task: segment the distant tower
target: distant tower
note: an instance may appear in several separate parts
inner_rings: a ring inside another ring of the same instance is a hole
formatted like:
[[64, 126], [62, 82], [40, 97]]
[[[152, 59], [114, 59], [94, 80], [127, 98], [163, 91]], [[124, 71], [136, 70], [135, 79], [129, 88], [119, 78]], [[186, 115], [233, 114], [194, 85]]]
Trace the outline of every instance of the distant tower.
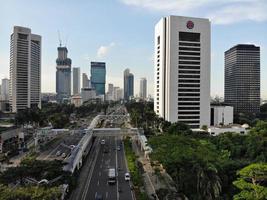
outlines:
[[31, 34], [31, 29], [23, 27], [15, 26], [12, 35], [11, 33], [10, 56], [10, 82], [9, 86], [11, 111], [14, 112], [25, 109], [26, 108], [37, 107], [41, 108], [41, 36], [39, 35]]
[[106, 73], [106, 66], [105, 62], [91, 62], [91, 86], [96, 90], [96, 94], [99, 95], [105, 95], [105, 91]]
[[5, 78], [3, 80], [2, 78], [1, 92], [2, 100], [6, 100], [5, 101], [9, 100], [9, 79]]
[[140, 98], [144, 100], [145, 99], [147, 98], [147, 82], [146, 78], [141, 78], [140, 81]]
[[130, 70], [128, 68], [124, 70], [124, 100], [128, 101], [130, 98], [130, 97], [134, 96], [134, 76], [131, 72], [130, 74]]
[[80, 93], [80, 68], [73, 68], [73, 95], [81, 94]]
[[82, 76], [82, 88], [89, 88], [89, 81], [88, 77], [86, 73], [83, 73]]
[[68, 52], [67, 47], [61, 47], [61, 45], [60, 43], [60, 47], [56, 48], [58, 49], [58, 57], [56, 61], [57, 66], [56, 69], [57, 69], [56, 76], [56, 91], [58, 100], [60, 101], [64, 98], [66, 98], [70, 97], [71, 93], [71, 59], [67, 57]]
[[260, 113], [260, 48], [254, 45], [244, 44], [240, 44], [231, 48], [225, 52], [225, 93], [224, 91], [225, 99], [225, 103], [226, 103], [234, 107], [234, 111], [236, 114], [241, 113]]

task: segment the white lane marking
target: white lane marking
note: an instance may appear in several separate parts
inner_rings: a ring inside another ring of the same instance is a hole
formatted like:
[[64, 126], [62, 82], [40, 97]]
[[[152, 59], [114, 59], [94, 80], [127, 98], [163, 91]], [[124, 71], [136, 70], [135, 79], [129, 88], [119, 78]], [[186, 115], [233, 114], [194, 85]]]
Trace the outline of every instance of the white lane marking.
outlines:
[[116, 148], [117, 146], [117, 137], [115, 137], [115, 145], [116, 159], [116, 166], [117, 176], [117, 180], [116, 184], [117, 186], [117, 200], [119, 200], [119, 190], [118, 192], [119, 188], [118, 190], [119, 186], [118, 179], [118, 157]]
[[108, 197], [108, 192], [106, 192], [106, 200]]
[[99, 186], [99, 181], [98, 179], [97, 185]]
[[101, 172], [99, 172], [99, 176], [101, 176]]
[[95, 199], [97, 195], [97, 191], [95, 194]]
[[102, 168], [102, 164], [101, 163], [100, 168]]

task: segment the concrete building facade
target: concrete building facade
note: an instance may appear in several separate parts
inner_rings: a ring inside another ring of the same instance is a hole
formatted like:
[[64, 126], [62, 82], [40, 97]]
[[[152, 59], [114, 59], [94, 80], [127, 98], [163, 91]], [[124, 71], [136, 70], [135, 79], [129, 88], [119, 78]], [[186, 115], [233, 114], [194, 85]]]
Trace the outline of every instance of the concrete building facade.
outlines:
[[1, 100], [5, 101], [9, 100], [9, 79], [5, 78], [3, 80], [2, 78], [1, 93]]
[[74, 67], [73, 70], [73, 95], [81, 94], [80, 93], [80, 68], [76, 67], [78, 68]]
[[210, 126], [228, 125], [233, 124], [233, 118], [234, 114], [233, 112], [234, 108], [232, 106], [220, 105], [211, 105], [211, 118], [210, 116], [211, 121]]
[[9, 94], [9, 98], [12, 112], [16, 112], [22, 110], [26, 108], [37, 107], [41, 108], [41, 35], [31, 34], [31, 29], [23, 27], [15, 26], [12, 35], [11, 33], [10, 54], [10, 71]]
[[56, 89], [57, 97], [59, 101], [62, 101], [63, 98], [69, 98], [71, 95], [71, 64], [72, 62], [70, 58], [68, 58], [68, 51], [67, 47], [61, 47], [61, 46], [57, 48], [58, 52], [58, 57], [56, 60], [57, 67], [55, 68], [57, 69], [56, 74]]
[[154, 92], [155, 98], [154, 109], [156, 114], [171, 122], [182, 122], [187, 124], [192, 128], [197, 128], [210, 123], [210, 22], [208, 19], [174, 16], [169, 16], [161, 19], [155, 26], [155, 42], [154, 63], [155, 67], [154, 76]]
[[147, 97], [147, 82], [146, 78], [141, 78], [140, 81], [140, 93], [139, 91], [140, 94], [139, 95], [141, 99], [145, 100]]

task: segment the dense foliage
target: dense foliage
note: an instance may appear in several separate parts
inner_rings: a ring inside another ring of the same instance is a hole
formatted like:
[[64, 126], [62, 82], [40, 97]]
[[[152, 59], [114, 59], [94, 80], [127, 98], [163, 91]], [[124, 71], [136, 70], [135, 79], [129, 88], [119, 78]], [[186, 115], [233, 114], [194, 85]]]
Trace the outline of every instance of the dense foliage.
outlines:
[[76, 108], [73, 104], [61, 104], [49, 103], [42, 105], [42, 109], [36, 108], [29, 108], [18, 112], [15, 117], [15, 121], [17, 125], [22, 125], [31, 124], [35, 126], [45, 126], [49, 125], [50, 122], [54, 128], [65, 128], [69, 126], [70, 122], [70, 118], [71, 114], [76, 114], [77, 118], [84, 117], [85, 117], [93, 113], [104, 112], [105, 112], [108, 106], [108, 104], [107, 103], [95, 102], [90, 102], [92, 103], [87, 103], [82, 105], [82, 106]]
[[61, 193], [59, 187], [53, 187], [49, 188], [43, 187], [33, 186], [21, 187], [11, 188], [0, 184], [0, 199], [3, 200], [41, 200], [59, 200], [61, 196]]
[[240, 189], [241, 191], [240, 193], [234, 196], [234, 199], [237, 200], [241, 199], [252, 200], [256, 199], [259, 200], [266, 200], [267, 198], [267, 163], [254, 163], [256, 164], [251, 164], [248, 166], [242, 169], [238, 172], [239, 177], [238, 180], [233, 183], [236, 187]]
[[[177, 123], [171, 124], [156, 116], [154, 112], [152, 103], [142, 103], [132, 102], [125, 105], [132, 118], [132, 124], [145, 129], [150, 129], [149, 139], [149, 143], [153, 150], [151, 157], [152, 160], [156, 160], [163, 164], [167, 171], [172, 177], [180, 194], [184, 194], [190, 199], [232, 199], [241, 192], [242, 188], [235, 184], [239, 176], [239, 170], [253, 163], [267, 163], [267, 122], [260, 121], [253, 116], [239, 114], [239, 122], [252, 124], [253, 127], [248, 135], [240, 135], [232, 133], [227, 133], [217, 136], [209, 136], [208, 134], [194, 133], [190, 130], [188, 126], [182, 123]], [[164, 134], [158, 135], [159, 131]], [[267, 178], [265, 177], [265, 185], [267, 181]]]
[[[53, 200], [60, 199], [61, 193], [60, 189], [60, 185], [67, 184], [72, 188], [75, 183], [74, 178], [69, 173], [62, 171], [62, 163], [59, 161], [44, 161], [36, 160], [34, 156], [29, 156], [22, 160], [20, 166], [11, 168], [1, 173], [0, 174], [0, 199], [7, 200], [32, 200], [36, 199]], [[36, 183], [38, 182], [44, 179], [51, 181], [46, 185], [41, 186]], [[25, 180], [36, 180], [37, 182], [29, 183]], [[16, 187], [12, 188], [11, 185], [16, 185]]]
[[263, 131], [262, 127], [267, 125], [267, 122], [258, 122], [255, 128], [252, 129], [251, 133], [245, 136], [229, 133], [214, 137], [202, 135], [188, 134], [191, 130], [185, 131], [183, 128], [180, 132], [178, 129], [175, 135], [173, 131], [160, 136], [154, 136], [149, 139], [149, 142], [153, 150], [151, 157], [152, 159], [160, 161], [166, 168], [168, 172], [173, 178], [176, 183], [177, 188], [179, 192], [184, 194], [191, 199], [231, 199], [238, 192], [237, 188], [231, 183], [237, 178], [236, 173], [237, 171], [251, 163], [258, 162], [267, 162], [267, 139], [266, 134], [267, 130]]

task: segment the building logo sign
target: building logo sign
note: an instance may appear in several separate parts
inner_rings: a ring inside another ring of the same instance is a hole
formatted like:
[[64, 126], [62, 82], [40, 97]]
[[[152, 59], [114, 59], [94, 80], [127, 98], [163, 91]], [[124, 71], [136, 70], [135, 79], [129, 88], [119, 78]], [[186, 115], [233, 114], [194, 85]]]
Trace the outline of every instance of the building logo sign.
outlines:
[[194, 27], [194, 23], [192, 21], [188, 21], [186, 25], [188, 29], [193, 29]]

